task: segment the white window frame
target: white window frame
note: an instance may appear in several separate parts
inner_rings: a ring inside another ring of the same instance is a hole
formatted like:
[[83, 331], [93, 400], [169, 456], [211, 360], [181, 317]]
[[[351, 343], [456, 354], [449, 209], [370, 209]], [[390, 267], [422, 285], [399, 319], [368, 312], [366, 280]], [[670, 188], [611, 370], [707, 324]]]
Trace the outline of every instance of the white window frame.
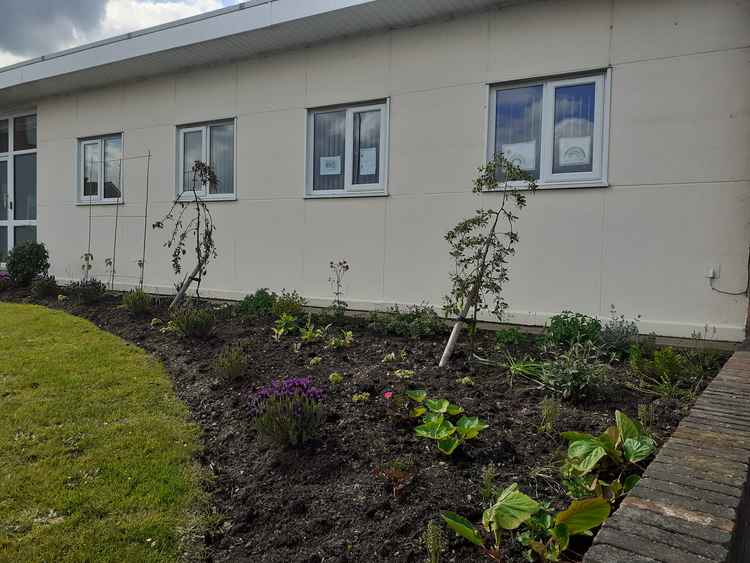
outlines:
[[215, 120], [196, 124], [176, 126], [177, 144], [176, 197], [178, 201], [192, 199], [192, 186], [188, 186], [187, 193], [184, 184], [184, 176], [185, 134], [193, 132], [201, 132], [202, 143], [201, 158], [202, 162], [209, 163], [211, 135], [210, 130], [211, 126], [232, 125], [233, 131], [233, 193], [210, 193], [204, 189], [196, 189], [195, 193], [206, 201], [233, 201], [237, 199], [237, 118]]
[[[124, 203], [124, 157], [125, 151], [124, 136], [122, 132], [83, 138], [78, 139], [77, 156], [77, 170], [76, 185], [77, 203], [85, 205], [94, 204], [114, 205]], [[104, 198], [104, 183], [105, 159], [104, 150], [105, 140], [119, 138], [121, 147], [120, 174], [119, 184], [120, 196], [116, 198]], [[99, 155], [98, 168], [98, 174], [97, 195], [84, 195], [84, 186], [83, 181], [85, 176], [84, 159], [84, 146], [91, 145], [96, 146]]]
[[[489, 90], [489, 113], [487, 123], [488, 128], [486, 157], [489, 161], [495, 156], [496, 108], [496, 91], [529, 86], [542, 86], [542, 123], [540, 141], [540, 174], [536, 184], [541, 188], [604, 187], [608, 185], [608, 153], [611, 68], [606, 71], [591, 72], [570, 77], [527, 81], [508, 84], [491, 84]], [[595, 102], [592, 159], [592, 172], [553, 173], [555, 88], [593, 82], [595, 86]], [[509, 182], [510, 186], [521, 187], [526, 182]]]
[[[305, 198], [312, 198], [354, 197], [369, 196], [383, 196], [388, 194], [387, 189], [389, 172], [388, 167], [389, 143], [389, 117], [390, 99], [381, 102], [373, 103], [340, 105], [322, 108], [308, 109], [306, 149], [306, 179]], [[314, 119], [317, 114], [346, 111], [345, 134], [344, 189], [313, 190], [314, 174]], [[380, 182], [371, 184], [354, 184], [352, 180], [353, 173], [354, 113], [362, 113], [379, 109], [381, 115], [379, 169], [380, 173]]]

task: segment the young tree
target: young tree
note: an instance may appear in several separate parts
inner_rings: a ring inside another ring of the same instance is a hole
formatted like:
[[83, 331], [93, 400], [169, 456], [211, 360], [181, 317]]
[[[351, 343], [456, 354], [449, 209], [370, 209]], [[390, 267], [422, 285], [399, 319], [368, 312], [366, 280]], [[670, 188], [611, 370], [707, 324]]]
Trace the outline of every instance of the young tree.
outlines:
[[[205, 201], [201, 198], [198, 192], [208, 193], [208, 187], [218, 183], [214, 170], [205, 162], [195, 161], [191, 169], [192, 173], [191, 189], [187, 190], [188, 198], [183, 197], [174, 202], [164, 219], [153, 224], [153, 228], [162, 230], [167, 222], [174, 223], [171, 232], [164, 246], [172, 249], [172, 267], [175, 274], [179, 276], [182, 272], [182, 260], [188, 251], [188, 240], [192, 237], [194, 241], [193, 249], [196, 261], [194, 269], [182, 279], [181, 283], [177, 284], [177, 294], [169, 307], [174, 307], [180, 302], [192, 282], [196, 282], [196, 294], [199, 295], [201, 280], [206, 275], [209, 262], [217, 256], [214, 237], [215, 227], [212, 216]], [[193, 211], [192, 217], [187, 218], [186, 213]]]
[[451, 247], [450, 255], [455, 259], [455, 271], [451, 275], [451, 289], [445, 300], [445, 311], [457, 318], [440, 362], [440, 367], [444, 367], [449, 361], [461, 330], [470, 314], [474, 324], [480, 311], [489, 309], [500, 321], [507, 304], [502, 295], [503, 286], [508, 280], [507, 262], [514, 253], [519, 238], [513, 226], [518, 218], [513, 212], [526, 206], [526, 191], [534, 192], [537, 184], [527, 173], [498, 153], [494, 158], [478, 169], [478, 175], [473, 184], [473, 192], [478, 195], [497, 192], [499, 201], [496, 209], [478, 209], [474, 215], [461, 221], [444, 236]]

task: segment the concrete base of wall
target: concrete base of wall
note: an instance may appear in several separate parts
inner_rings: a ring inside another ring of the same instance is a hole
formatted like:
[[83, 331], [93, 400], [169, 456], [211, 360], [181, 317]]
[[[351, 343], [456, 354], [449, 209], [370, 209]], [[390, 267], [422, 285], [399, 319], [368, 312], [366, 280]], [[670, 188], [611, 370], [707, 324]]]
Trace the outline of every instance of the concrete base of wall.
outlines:
[[584, 563], [738, 563], [750, 561], [750, 500], [749, 496], [750, 442], [750, 352], [736, 352], [707, 388], [647, 469], [641, 481], [626, 498], [616, 513], [605, 523], [584, 559]]

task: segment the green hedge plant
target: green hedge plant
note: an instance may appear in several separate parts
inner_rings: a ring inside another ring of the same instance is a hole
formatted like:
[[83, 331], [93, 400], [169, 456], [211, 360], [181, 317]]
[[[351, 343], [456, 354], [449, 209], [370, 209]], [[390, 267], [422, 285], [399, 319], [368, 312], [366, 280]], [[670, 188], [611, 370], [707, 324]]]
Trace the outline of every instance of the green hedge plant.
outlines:
[[7, 271], [13, 281], [16, 285], [24, 287], [29, 286], [36, 277], [46, 275], [50, 267], [48, 251], [43, 243], [31, 242], [29, 241], [18, 245], [9, 253], [6, 262]]

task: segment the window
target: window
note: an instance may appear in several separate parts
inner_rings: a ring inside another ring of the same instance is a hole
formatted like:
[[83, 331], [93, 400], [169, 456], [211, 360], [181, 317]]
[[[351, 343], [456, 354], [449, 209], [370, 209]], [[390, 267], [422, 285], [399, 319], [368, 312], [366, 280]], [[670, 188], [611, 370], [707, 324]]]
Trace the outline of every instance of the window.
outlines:
[[[235, 199], [235, 124], [234, 120], [201, 124], [179, 127], [178, 132], [178, 195], [194, 190], [197, 194], [207, 199]], [[194, 179], [192, 169], [196, 161], [209, 163], [216, 175], [217, 182], [208, 186], [202, 186], [199, 179]]]
[[118, 203], [122, 201], [122, 169], [123, 155], [121, 134], [116, 134], [79, 140], [79, 175], [78, 185], [79, 201], [86, 203]]
[[309, 111], [308, 127], [307, 184], [307, 196], [358, 195], [386, 194], [387, 166], [388, 112], [387, 102], [371, 105], [361, 105]]
[[540, 81], [532, 83], [494, 86], [491, 91], [488, 159], [497, 153], [503, 153], [506, 158], [526, 171], [542, 185], [598, 185], [606, 183], [606, 111], [605, 74], [598, 74], [564, 79]]

